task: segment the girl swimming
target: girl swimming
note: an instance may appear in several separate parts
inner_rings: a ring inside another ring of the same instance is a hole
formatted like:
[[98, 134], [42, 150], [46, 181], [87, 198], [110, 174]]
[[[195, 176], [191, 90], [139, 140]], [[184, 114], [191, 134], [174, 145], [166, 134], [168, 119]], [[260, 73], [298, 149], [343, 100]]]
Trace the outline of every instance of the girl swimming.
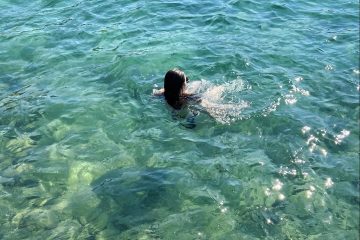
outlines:
[[172, 107], [177, 110], [179, 110], [186, 104], [187, 100], [195, 100], [194, 98], [194, 94], [187, 93], [186, 90], [186, 85], [189, 81], [189, 79], [185, 74], [184, 72], [178, 69], [172, 69], [174, 70], [169, 70], [166, 74], [164, 80], [164, 88], [161, 89], [154, 92], [154, 95], [160, 96], [163, 95], [168, 104]]
[[172, 114], [175, 119], [186, 119], [186, 127], [192, 128], [195, 127], [195, 118], [201, 111], [212, 117], [217, 121], [224, 124], [229, 124], [234, 121], [249, 117], [248, 115], [244, 114], [244, 111], [250, 107], [250, 103], [242, 99], [240, 92], [247, 89], [243, 79], [238, 78], [230, 82], [217, 85], [205, 80], [192, 81], [188, 85], [189, 79], [182, 70], [174, 69], [167, 72], [164, 79], [164, 88], [157, 90], [153, 89], [153, 94], [157, 96], [164, 96], [166, 101], [173, 108]]

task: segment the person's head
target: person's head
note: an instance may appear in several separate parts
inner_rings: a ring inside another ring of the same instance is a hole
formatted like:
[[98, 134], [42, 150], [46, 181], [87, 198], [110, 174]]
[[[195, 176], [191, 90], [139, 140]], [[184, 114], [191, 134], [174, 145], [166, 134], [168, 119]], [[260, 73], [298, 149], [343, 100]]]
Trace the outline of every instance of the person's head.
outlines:
[[174, 70], [169, 70], [166, 74], [164, 80], [164, 95], [167, 102], [171, 106], [176, 109], [180, 109], [182, 107], [183, 103], [183, 99], [181, 99], [181, 97], [185, 91], [186, 83], [188, 79], [184, 73], [184, 72], [178, 69], [172, 69]]

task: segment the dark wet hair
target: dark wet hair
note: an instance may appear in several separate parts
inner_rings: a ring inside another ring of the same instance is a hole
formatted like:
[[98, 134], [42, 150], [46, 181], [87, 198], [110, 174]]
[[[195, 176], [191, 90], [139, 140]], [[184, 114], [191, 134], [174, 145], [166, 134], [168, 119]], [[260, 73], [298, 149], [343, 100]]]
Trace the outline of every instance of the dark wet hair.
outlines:
[[169, 105], [176, 109], [181, 109], [184, 103], [184, 99], [182, 97], [183, 94], [185, 89], [185, 84], [188, 80], [188, 79], [184, 73], [184, 72], [178, 69], [172, 69], [174, 70], [169, 70], [166, 74], [164, 80], [164, 95], [166, 100]]

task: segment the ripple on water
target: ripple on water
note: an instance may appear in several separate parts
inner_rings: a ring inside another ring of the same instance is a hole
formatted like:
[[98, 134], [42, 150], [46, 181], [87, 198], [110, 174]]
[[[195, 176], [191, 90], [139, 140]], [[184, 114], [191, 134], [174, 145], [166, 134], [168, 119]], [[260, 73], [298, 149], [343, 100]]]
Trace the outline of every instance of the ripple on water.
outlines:
[[[338, 2], [326, 0], [322, 1], [206, 1], [57, 1], [44, 0], [40, 1], [0, 1], [0, 28], [2, 32], [0, 46], [0, 237], [4, 239], [114, 239], [229, 239], [306, 239], [310, 238], [353, 239], [358, 238], [359, 214], [359, 161], [358, 96], [359, 90], [358, 5], [356, 1]], [[181, 67], [193, 79], [207, 79], [190, 82], [189, 87], [202, 96], [203, 102], [189, 106], [201, 113], [194, 118], [193, 128], [183, 128], [182, 119], [174, 119], [162, 100], [151, 98], [151, 85], [162, 83], [164, 72], [175, 67]]]

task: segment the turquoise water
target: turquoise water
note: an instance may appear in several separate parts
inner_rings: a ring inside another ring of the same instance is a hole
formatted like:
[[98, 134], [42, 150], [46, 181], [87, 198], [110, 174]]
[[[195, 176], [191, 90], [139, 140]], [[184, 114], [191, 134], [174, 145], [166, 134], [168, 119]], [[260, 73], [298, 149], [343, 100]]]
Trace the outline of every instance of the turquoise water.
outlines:
[[[0, 0], [0, 239], [359, 239], [359, 4], [357, 0], [341, 1], [255, 1], [251, 0], [187, 1], [74, 1], [39, 0], [31, 1]], [[162, 79], [167, 70], [176, 67], [182, 68], [191, 80], [189, 87], [197, 88], [204, 99], [200, 104], [188, 107], [196, 109], [195, 128], [188, 128], [185, 119], [175, 117], [162, 99], [151, 95], [154, 85], [162, 86]]]

